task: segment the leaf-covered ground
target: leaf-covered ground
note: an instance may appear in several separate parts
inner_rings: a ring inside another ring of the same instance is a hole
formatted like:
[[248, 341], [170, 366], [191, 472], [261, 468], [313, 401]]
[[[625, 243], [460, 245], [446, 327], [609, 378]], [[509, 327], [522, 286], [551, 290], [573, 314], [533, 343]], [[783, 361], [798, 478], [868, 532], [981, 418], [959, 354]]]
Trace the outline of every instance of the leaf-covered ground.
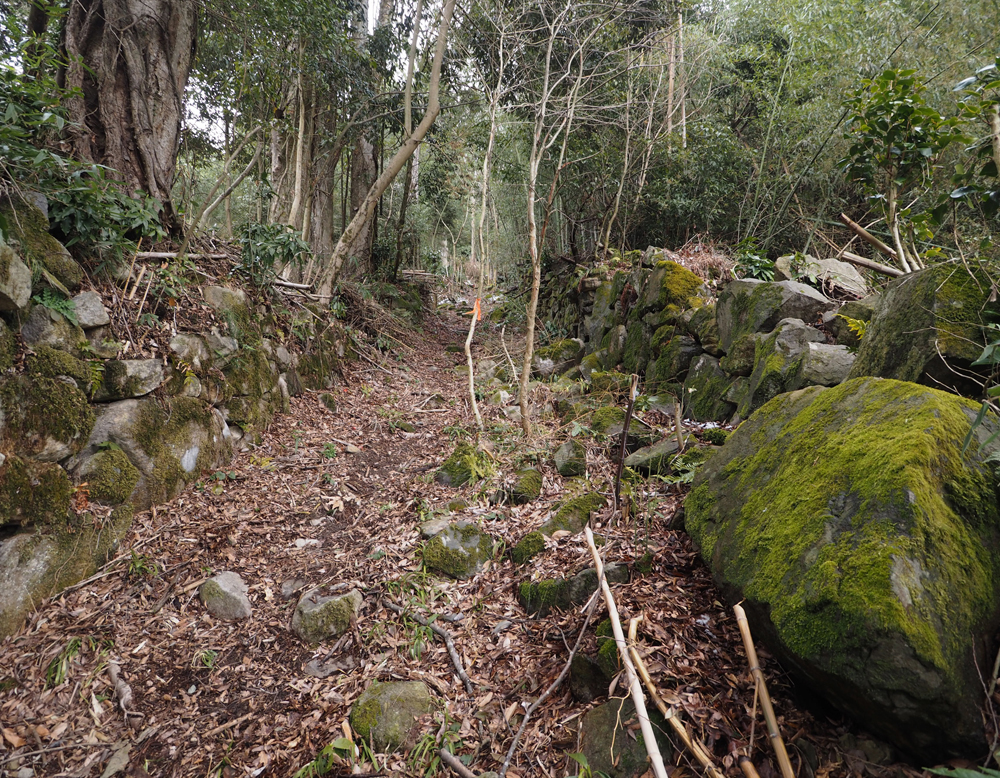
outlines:
[[[168, 504], [139, 515], [117, 558], [93, 578], [40, 605], [20, 634], [0, 644], [0, 774], [52, 776], [134, 776], [292, 776], [329, 743], [352, 735], [347, 722], [352, 703], [373, 680], [423, 680], [440, 700], [441, 711], [422, 723], [410, 753], [344, 756], [329, 774], [432, 775], [431, 745], [447, 745], [477, 772], [499, 768], [525, 711], [562, 670], [584, 618], [581, 609], [530, 619], [516, 601], [516, 588], [525, 578], [564, 575], [592, 565], [581, 535], [561, 537], [525, 568], [516, 568], [503, 552], [543, 522], [568, 488], [551, 465], [550, 449], [567, 434], [549, 413], [539, 422], [536, 436], [527, 441], [497, 407], [481, 404], [488, 431], [479, 438], [499, 466], [496, 479], [456, 490], [436, 485], [432, 474], [455, 445], [474, 431], [464, 378], [453, 369], [465, 359], [445, 347], [463, 343], [468, 320], [445, 310], [429, 313], [404, 342], [349, 366], [331, 411], [310, 391], [292, 401], [292, 414], [278, 417], [260, 443]], [[608, 511], [596, 517], [608, 561], [630, 561], [652, 552], [653, 573], [614, 588], [623, 619], [643, 613], [639, 645], [660, 692], [706, 744], [727, 776], [741, 776], [735, 757], [748, 752], [763, 778], [777, 775], [736, 624], [683, 531], [669, 529], [682, 497], [660, 482], [637, 498], [629, 520], [611, 524]], [[766, 654], [764, 665], [794, 767], [803, 778], [913, 773], [908, 767], [873, 765], [876, 749], [842, 721], [810, 714]], [[508, 777], [573, 775], [578, 722], [588, 706], [576, 703], [564, 685], [537, 711], [519, 744]], [[454, 582], [422, 571], [420, 523], [444, 515], [480, 521], [500, 543], [498, 556], [471, 582]], [[288, 627], [302, 587], [363, 591], [365, 600], [355, 628], [338, 641], [314, 648], [301, 643]], [[213, 619], [199, 602], [198, 587], [209, 575], [226, 570], [238, 572], [249, 586], [253, 616], [236, 624]], [[536, 464], [545, 475], [541, 498], [520, 508], [490, 502], [502, 481], [524, 464]], [[436, 620], [450, 631], [475, 689], [467, 694], [443, 645], [419, 624], [388, 609], [388, 602]], [[583, 437], [588, 446], [588, 468], [593, 487], [609, 494], [613, 471], [606, 442]], [[109, 662], [116, 662], [133, 695], [131, 718], [117, 708]], [[505, 358], [485, 326], [477, 336], [476, 357]], [[701, 774], [684, 751], [672, 759], [672, 775]], [[596, 651], [592, 625], [580, 649]], [[626, 686], [620, 680], [609, 693], [621, 698]], [[544, 408], [544, 388], [533, 399]], [[448, 510], [460, 498], [469, 507]], [[602, 603], [592, 624], [604, 618]]]

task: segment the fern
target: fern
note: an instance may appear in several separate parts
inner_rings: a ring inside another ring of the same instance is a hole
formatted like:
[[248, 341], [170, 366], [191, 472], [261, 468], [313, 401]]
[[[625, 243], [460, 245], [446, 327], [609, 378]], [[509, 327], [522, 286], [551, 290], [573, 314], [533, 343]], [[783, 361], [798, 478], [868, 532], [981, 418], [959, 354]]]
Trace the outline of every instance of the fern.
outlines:
[[837, 316], [845, 321], [848, 327], [860, 340], [864, 339], [868, 322], [863, 320], [855, 319], [838, 313]]
[[33, 298], [34, 302], [43, 306], [60, 314], [74, 325], [78, 326], [79, 324], [73, 300], [49, 288], [45, 288], [40, 295], [35, 295]]

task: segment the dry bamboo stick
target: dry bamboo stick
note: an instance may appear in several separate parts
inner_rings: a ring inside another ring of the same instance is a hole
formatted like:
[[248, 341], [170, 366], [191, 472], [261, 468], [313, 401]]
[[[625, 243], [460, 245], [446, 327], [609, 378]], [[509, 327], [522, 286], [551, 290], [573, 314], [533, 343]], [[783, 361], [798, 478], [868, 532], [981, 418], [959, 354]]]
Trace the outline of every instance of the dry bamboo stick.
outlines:
[[679, 719], [676, 709], [667, 706], [659, 695], [644, 663], [635, 646], [638, 622], [644, 617], [641, 615], [630, 620], [628, 637], [630, 642], [629, 649], [632, 660], [649, 693], [652, 700], [666, 720], [711, 778], [723, 778], [722, 774], [714, 764], [702, 745], [689, 733], [685, 724]]
[[897, 252], [885, 243], [870, 233], [862, 226], [851, 219], [845, 214], [841, 213], [838, 219], [853, 232], [878, 250], [882, 253], [894, 259], [897, 259]]
[[762, 709], [768, 728], [768, 733], [782, 772], [783, 778], [795, 778], [785, 745], [781, 736], [764, 677], [762, 673], [744, 609], [739, 605], [735, 605], [734, 611], [750, 665], [751, 671], [758, 689]]
[[840, 254], [841, 258], [851, 263], [880, 273], [892, 277], [901, 277], [906, 274], [904, 271], [870, 260], [848, 251], [842, 251]]
[[738, 758], [738, 763], [746, 778], [760, 778], [759, 774], [749, 757], [741, 754]]
[[589, 525], [585, 527], [585, 536], [592, 555], [607, 607], [618, 651], [626, 672], [632, 697], [649, 759], [656, 778], [668, 778], [665, 768], [646, 708], [640, 680], [630, 657], [613, 595], [604, 575], [603, 564], [595, 544], [592, 530]]
[[[179, 252], [136, 252], [136, 259], [172, 259], [179, 257]], [[189, 259], [226, 259], [228, 255], [224, 254], [185, 253], [185, 257]]]

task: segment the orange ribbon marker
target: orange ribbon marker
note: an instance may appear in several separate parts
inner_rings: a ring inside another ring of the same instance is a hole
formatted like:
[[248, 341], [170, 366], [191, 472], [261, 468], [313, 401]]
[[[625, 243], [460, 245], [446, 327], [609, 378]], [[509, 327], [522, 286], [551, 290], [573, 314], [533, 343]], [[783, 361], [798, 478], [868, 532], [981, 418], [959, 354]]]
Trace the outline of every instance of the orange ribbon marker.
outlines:
[[473, 310], [466, 313], [466, 315], [475, 315], [477, 321], [482, 321], [481, 301], [478, 297], [475, 302]]

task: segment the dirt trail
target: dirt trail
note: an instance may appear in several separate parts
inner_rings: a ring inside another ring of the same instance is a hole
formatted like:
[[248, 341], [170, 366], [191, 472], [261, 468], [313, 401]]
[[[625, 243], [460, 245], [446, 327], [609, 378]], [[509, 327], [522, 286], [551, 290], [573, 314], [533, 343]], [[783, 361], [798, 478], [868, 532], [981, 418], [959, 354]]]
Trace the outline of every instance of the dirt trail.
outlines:
[[[379, 362], [356, 362], [335, 390], [335, 413], [312, 392], [292, 400], [292, 414], [278, 417], [259, 445], [168, 504], [139, 515], [120, 556], [93, 579], [42, 604], [19, 635], [0, 643], [1, 774], [48, 776], [100, 776], [112, 759], [127, 760], [129, 776], [291, 776], [327, 744], [344, 735], [351, 704], [372, 680], [423, 679], [446, 706], [422, 730], [465, 755], [477, 770], [499, 769], [523, 710], [560, 672], [583, 618], [577, 611], [531, 620], [516, 602], [515, 586], [529, 576], [562, 575], [589, 566], [589, 556], [579, 535], [550, 541], [544, 554], [522, 571], [501, 555], [469, 583], [449, 581], [421, 572], [419, 524], [461, 497], [471, 506], [454, 517], [478, 520], [508, 548], [541, 523], [566, 488], [546, 454], [557, 423], [543, 423], [537, 439], [525, 442], [496, 406], [481, 406], [490, 431], [483, 439], [507, 475], [528, 462], [539, 465], [545, 476], [542, 498], [521, 508], [489, 504], [497, 483], [454, 490], [433, 483], [433, 471], [451, 451], [456, 437], [473, 428], [462, 378], [452, 369], [465, 358], [444, 348], [464, 342], [466, 319], [443, 312], [425, 317], [422, 331]], [[711, 745], [729, 775], [741, 775], [730, 752], [750, 741], [753, 696], [737, 631], [684, 534], [665, 529], [680, 500], [662, 485], [639, 498], [640, 519], [601, 530], [609, 540], [607, 560], [630, 561], [651, 550], [654, 572], [619, 589], [622, 617], [646, 612], [642, 641], [651, 671], [668, 701], [681, 707], [694, 730]], [[575, 723], [586, 709], [562, 687], [538, 713], [522, 741], [508, 776], [572, 774], [566, 754], [577, 750]], [[843, 749], [844, 728], [816, 721], [793, 706], [779, 677], [772, 690], [801, 775], [845, 776], [866, 768]], [[301, 586], [361, 589], [366, 597], [354, 632], [313, 650], [288, 630]], [[234, 570], [248, 584], [253, 616], [235, 624], [213, 619], [200, 603], [197, 588], [207, 575]], [[476, 691], [467, 695], [441, 643], [385, 607], [386, 598], [425, 615], [444, 614]], [[424, 775], [424, 765], [401, 754], [359, 762], [360, 774]], [[113, 659], [133, 692], [132, 726], [116, 706], [108, 665]], [[594, 488], [609, 491], [611, 469], [603, 446], [590, 441], [590, 474]], [[758, 724], [752, 753], [763, 778], [775, 774]], [[322, 679], [306, 671], [310, 661], [333, 673]], [[582, 648], [594, 652], [592, 628]], [[329, 774], [350, 774], [350, 765]]]

